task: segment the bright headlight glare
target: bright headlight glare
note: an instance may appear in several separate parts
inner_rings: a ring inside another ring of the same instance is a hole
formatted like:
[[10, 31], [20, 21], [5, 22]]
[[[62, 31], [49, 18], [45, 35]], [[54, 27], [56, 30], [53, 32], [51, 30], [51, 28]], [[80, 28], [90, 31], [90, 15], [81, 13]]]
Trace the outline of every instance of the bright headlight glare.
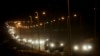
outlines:
[[39, 41], [37, 40], [34, 42], [37, 44], [39, 44]]
[[83, 45], [82, 48], [84, 51], [87, 51], [92, 49], [92, 46], [90, 45]]
[[53, 42], [52, 44], [51, 42], [50, 47], [54, 47], [55, 46]]
[[42, 40], [41, 39], [40, 44], [44, 44], [44, 41]]
[[31, 43], [33, 41], [30, 39], [27, 41]]
[[82, 48], [85, 52], [86, 51], [88, 50], [87, 45], [83, 45]]
[[76, 44], [73, 48], [75, 49], [73, 50], [79, 50], [79, 46], [77, 45]]
[[89, 45], [86, 47], [90, 50], [93, 48], [91, 47], [93, 46]]

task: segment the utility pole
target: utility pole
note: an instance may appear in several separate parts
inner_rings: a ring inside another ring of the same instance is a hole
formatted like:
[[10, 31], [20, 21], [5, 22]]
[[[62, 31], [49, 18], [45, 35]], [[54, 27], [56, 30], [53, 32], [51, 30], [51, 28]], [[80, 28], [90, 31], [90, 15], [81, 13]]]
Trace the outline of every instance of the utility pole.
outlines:
[[94, 8], [94, 36], [96, 39], [96, 8]]
[[[33, 31], [30, 30], [32, 30], [34, 29], [31, 27], [32, 25], [33, 20], [32, 22], [32, 16], [29, 16], [30, 20], [30, 23], [29, 28], [30, 32], [30, 36], [33, 37], [32, 34]], [[33, 45], [32, 43], [32, 47], [33, 49]]]
[[71, 28], [70, 15], [70, 7], [69, 0], [67, 0], [68, 4], [68, 16], [67, 23], [67, 27], [68, 35], [67, 33], [68, 37], [67, 39], [68, 43], [68, 52], [69, 56], [71, 56], [72, 55], [71, 50], [71, 45], [72, 47], [71, 42]]
[[94, 51], [94, 55], [98, 55], [99, 53], [98, 49], [99, 49], [98, 45], [97, 41], [98, 42], [96, 34], [96, 2], [95, 0], [94, 7], [95, 5], [94, 10], [94, 37], [95, 41], [94, 39], [95, 45], [96, 46]]
[[38, 45], [39, 49], [40, 52], [40, 24], [38, 12], [34, 12], [37, 14], [35, 18], [37, 19], [38, 27], [38, 37], [39, 47]]

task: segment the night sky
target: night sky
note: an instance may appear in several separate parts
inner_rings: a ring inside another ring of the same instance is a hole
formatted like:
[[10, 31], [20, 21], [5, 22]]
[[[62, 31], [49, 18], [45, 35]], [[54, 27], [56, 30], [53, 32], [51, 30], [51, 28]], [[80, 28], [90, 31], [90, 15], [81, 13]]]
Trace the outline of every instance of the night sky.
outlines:
[[[4, 15], [4, 17], [7, 16], [9, 17], [22, 15], [27, 14], [25, 15], [32, 13], [34, 13], [34, 11], [40, 11], [44, 10], [48, 12], [49, 14], [51, 11], [51, 14], [61, 14], [61, 13], [66, 15], [67, 13], [67, 8], [68, 10], [67, 5], [67, 0], [32, 0], [34, 1], [30, 0], [21, 1], [19, 0], [13, 0], [5, 1], [7, 0], [2, 0], [0, 1], [0, 5], [1, 9], [0, 7], [1, 10], [0, 11], [3, 17]], [[95, 5], [95, 0], [80, 0], [82, 1], [78, 0], [70, 0], [70, 11], [71, 13], [76, 12], [85, 14], [89, 14], [88, 15], [93, 13], [93, 12]]]
[[[63, 14], [66, 18], [68, 14], [67, 10], [68, 12], [67, 4], [67, 0], [32, 0], [34, 1], [30, 0], [0, 0], [0, 22], [2, 22], [1, 20], [5, 21], [14, 19], [15, 18], [19, 18], [24, 19], [28, 17], [30, 15], [34, 15], [35, 10], [36, 11], [40, 12], [42, 11], [46, 11], [48, 16], [48, 17], [55, 16], [53, 17], [63, 16]], [[79, 15], [81, 15], [83, 23], [83, 27], [85, 28], [85, 31], [89, 30], [88, 31], [88, 33], [86, 32], [88, 34], [90, 35], [93, 34], [94, 30], [93, 32], [94, 26], [94, 21], [95, 15], [94, 17], [95, 13], [94, 8], [97, 7], [97, 1], [95, 0], [70, 0], [70, 14], [71, 16], [75, 13]]]

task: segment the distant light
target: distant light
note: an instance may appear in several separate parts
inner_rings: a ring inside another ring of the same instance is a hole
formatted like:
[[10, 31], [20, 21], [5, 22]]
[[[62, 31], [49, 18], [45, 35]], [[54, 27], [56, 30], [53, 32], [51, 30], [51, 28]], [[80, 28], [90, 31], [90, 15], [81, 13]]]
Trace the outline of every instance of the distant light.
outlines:
[[92, 49], [92, 46], [90, 45], [89, 44], [87, 48], [90, 50]]
[[53, 22], [52, 20], [51, 23]]
[[34, 44], [34, 41], [30, 42], [33, 44]]
[[30, 23], [30, 21], [26, 21], [29, 23]]
[[33, 26], [30, 26], [31, 29]]
[[35, 12], [36, 14], [35, 18], [38, 20], [39, 16], [38, 17], [38, 12]]
[[13, 31], [11, 31], [11, 34], [15, 34], [15, 32]]
[[53, 21], [55, 22], [57, 20], [54, 19]]
[[30, 39], [27, 41], [31, 43], [33, 41]]
[[54, 43], [50, 43], [50, 47], [54, 47], [55, 46]]
[[42, 40], [40, 40], [40, 44], [44, 44], [44, 41]]
[[79, 50], [79, 49], [78, 45], [76, 45], [73, 47], [75, 51]]
[[25, 21], [22, 22], [25, 23]]
[[5, 26], [8, 28], [9, 28], [9, 25]]
[[18, 35], [14, 38], [18, 39], [20, 37]]
[[12, 35], [13, 39], [15, 37], [13, 33]]
[[34, 17], [37, 19], [38, 19], [38, 16]]
[[93, 47], [89, 44], [85, 44], [87, 45], [83, 45], [82, 48], [83, 51], [90, 51], [92, 48]]
[[35, 42], [37, 45], [39, 43], [37, 39]]
[[26, 42], [27, 42], [27, 39], [24, 38], [23, 41]]
[[11, 34], [15, 34], [14, 28], [12, 27], [7, 31]]
[[35, 25], [32, 26], [35, 27]]
[[87, 45], [83, 45], [82, 48], [84, 51], [87, 51], [88, 49]]
[[68, 18], [70, 17], [69, 15]]
[[46, 39], [47, 42], [49, 39]]
[[42, 24], [44, 23], [40, 23], [40, 26], [44, 25]]
[[60, 46], [64, 46], [63, 42], [62, 44], [61, 42]]
[[74, 17], [78, 16], [76, 15], [78, 14], [74, 14]]
[[16, 25], [17, 29], [19, 27], [21, 27], [21, 22], [18, 22]]
[[21, 39], [18, 39], [18, 41], [21, 41]]
[[47, 13], [45, 12], [41, 13], [44, 15]]
[[96, 8], [93, 9], [96, 10]]
[[17, 22], [18, 21], [14, 21], [15, 25]]
[[61, 17], [62, 20], [64, 20], [64, 17]]
[[38, 24], [36, 24], [36, 27], [38, 27]]
[[57, 20], [62, 20], [60, 18]]
[[25, 26], [25, 28], [28, 28], [28, 26]]
[[22, 23], [18, 22], [18, 26], [19, 25]]
[[45, 22], [48, 24], [50, 22]]

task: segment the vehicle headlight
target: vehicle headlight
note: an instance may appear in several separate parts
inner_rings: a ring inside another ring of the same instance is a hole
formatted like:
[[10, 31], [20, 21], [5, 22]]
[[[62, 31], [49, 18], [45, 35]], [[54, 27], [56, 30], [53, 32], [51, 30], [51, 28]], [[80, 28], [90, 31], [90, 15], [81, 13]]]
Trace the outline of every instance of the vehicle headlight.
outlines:
[[56, 45], [54, 43], [50, 43], [50, 47], [54, 47]]
[[92, 46], [90, 45], [83, 45], [82, 48], [83, 51], [88, 51], [92, 49]]
[[79, 50], [79, 46], [77, 45], [76, 45], [72, 48], [76, 51]]
[[93, 48], [91, 47], [93, 46], [89, 45], [86, 47], [90, 50]]
[[83, 45], [82, 48], [82, 50], [87, 51], [88, 50], [87, 45]]
[[62, 43], [60, 43], [60, 46], [64, 46], [64, 44]]

